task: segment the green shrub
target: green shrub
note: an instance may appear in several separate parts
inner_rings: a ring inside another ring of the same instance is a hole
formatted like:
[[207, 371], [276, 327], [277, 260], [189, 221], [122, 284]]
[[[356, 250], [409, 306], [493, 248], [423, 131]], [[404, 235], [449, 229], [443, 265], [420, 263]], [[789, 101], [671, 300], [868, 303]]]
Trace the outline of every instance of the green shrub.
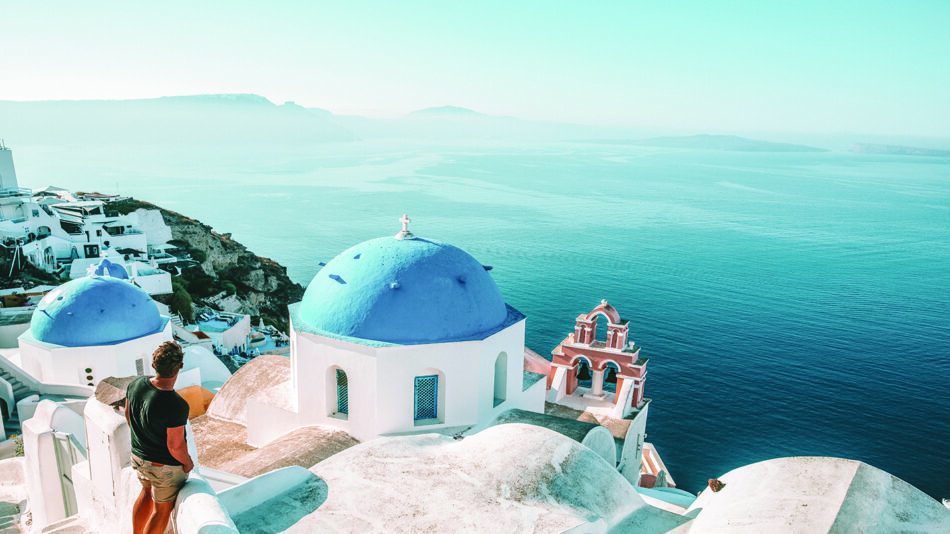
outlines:
[[227, 296], [233, 295], [237, 292], [237, 288], [233, 282], [229, 280], [220, 281], [218, 285], [221, 290], [225, 291]]
[[192, 299], [188, 292], [183, 287], [179, 287], [174, 290], [169, 307], [170, 311], [173, 313], [179, 314], [185, 321], [191, 321], [194, 315], [194, 311]]

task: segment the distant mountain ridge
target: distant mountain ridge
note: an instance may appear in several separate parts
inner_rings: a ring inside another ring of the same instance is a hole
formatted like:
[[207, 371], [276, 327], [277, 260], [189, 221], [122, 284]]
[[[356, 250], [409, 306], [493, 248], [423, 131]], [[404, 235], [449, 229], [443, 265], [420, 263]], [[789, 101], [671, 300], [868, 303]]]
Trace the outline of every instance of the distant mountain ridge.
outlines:
[[[465, 140], [598, 143], [673, 148], [754, 152], [819, 152], [825, 149], [807, 145], [765, 141], [729, 135], [696, 135], [653, 137], [632, 127], [616, 127], [527, 119], [485, 113], [465, 107], [446, 105], [422, 108], [394, 118], [378, 118], [337, 114], [325, 109], [306, 107], [291, 101], [277, 104], [258, 94], [237, 93], [171, 96], [125, 100], [0, 101], [0, 135], [17, 144], [52, 144], [61, 143], [126, 144], [305, 143], [346, 142], [368, 139], [414, 140], [441, 143]], [[887, 145], [858, 145], [851, 151], [942, 156], [945, 152]], [[846, 148], [853, 138], [837, 144], [837, 150]]]
[[32, 101], [28, 102], [0, 101], [0, 123], [4, 137], [20, 144], [90, 143], [119, 145], [141, 143], [166, 144], [244, 143], [268, 142], [299, 143], [354, 141], [358, 137], [328, 113], [308, 109], [290, 102], [278, 105], [261, 96], [252, 94], [222, 94], [178, 96], [129, 100]]

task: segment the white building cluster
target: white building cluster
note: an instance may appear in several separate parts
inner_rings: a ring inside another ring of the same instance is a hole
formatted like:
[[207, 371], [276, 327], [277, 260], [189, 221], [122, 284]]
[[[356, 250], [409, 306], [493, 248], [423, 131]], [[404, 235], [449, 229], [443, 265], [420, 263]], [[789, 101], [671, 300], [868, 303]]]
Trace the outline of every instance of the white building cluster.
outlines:
[[0, 238], [5, 248], [13, 248], [33, 265], [48, 272], [56, 272], [78, 260], [83, 268], [98, 260], [106, 249], [122, 260], [156, 264], [175, 262], [176, 258], [166, 253], [171, 232], [157, 210], [141, 210], [123, 215], [107, 215], [107, 200], [115, 200], [119, 198], [91, 193], [81, 200], [62, 188], [46, 187], [35, 191], [19, 187], [12, 160], [12, 150], [0, 145]]
[[[152, 296], [172, 293], [171, 275], [159, 267], [178, 260], [167, 252], [175, 247], [168, 244], [172, 236], [159, 211], [140, 209], [124, 215], [110, 213], [108, 202], [121, 198], [89, 192], [78, 198], [65, 189], [50, 186], [34, 190], [20, 187], [17, 180], [11, 150], [0, 142], [0, 247], [9, 264], [7, 276], [18, 265], [28, 263], [45, 272], [68, 275], [70, 279], [84, 278], [93, 269], [108, 268], [111, 276], [129, 279]], [[14, 347], [12, 340], [28, 327], [28, 322], [22, 321], [23, 312], [32, 312], [34, 299], [17, 306], [5, 301], [0, 307], [0, 348]], [[26, 296], [36, 291], [21, 288], [14, 294]]]

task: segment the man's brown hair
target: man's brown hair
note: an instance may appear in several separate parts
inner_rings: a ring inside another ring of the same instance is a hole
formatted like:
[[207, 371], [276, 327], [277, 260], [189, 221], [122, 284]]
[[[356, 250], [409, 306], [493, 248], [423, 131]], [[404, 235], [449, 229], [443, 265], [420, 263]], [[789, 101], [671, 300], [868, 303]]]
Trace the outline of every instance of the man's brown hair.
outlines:
[[177, 343], [170, 341], [166, 341], [159, 346], [153, 353], [153, 366], [159, 378], [170, 378], [174, 376], [181, 367], [183, 360], [183, 353], [181, 348]]

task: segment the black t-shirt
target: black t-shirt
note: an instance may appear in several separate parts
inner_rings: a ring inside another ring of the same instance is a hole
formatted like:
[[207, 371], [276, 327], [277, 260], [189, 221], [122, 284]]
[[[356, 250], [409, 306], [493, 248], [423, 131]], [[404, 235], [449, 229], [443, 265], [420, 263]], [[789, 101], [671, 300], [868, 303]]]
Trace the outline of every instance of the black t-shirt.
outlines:
[[167, 429], [183, 426], [187, 423], [189, 412], [189, 405], [177, 392], [159, 389], [150, 383], [148, 375], [133, 380], [127, 388], [128, 412], [131, 430], [132, 454], [146, 461], [170, 465], [182, 465], [180, 461], [174, 458], [167, 447]]

